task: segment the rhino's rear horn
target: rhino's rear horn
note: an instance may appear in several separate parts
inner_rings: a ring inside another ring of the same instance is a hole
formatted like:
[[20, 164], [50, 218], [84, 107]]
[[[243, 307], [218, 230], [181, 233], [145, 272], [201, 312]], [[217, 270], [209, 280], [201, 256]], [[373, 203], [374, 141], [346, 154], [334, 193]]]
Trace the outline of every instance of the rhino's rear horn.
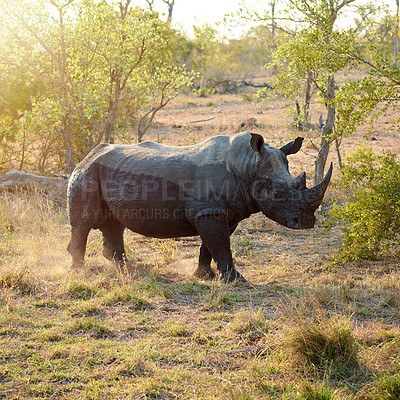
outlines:
[[308, 189], [306, 189], [307, 195], [307, 207], [308, 207], [314, 211], [318, 208], [321, 203], [330, 181], [332, 174], [333, 166], [332, 162], [329, 169], [322, 182], [316, 186], [312, 188]]
[[306, 188], [306, 173], [304, 172], [302, 172], [298, 177], [294, 178], [292, 185], [292, 187], [293, 189], [302, 190]]

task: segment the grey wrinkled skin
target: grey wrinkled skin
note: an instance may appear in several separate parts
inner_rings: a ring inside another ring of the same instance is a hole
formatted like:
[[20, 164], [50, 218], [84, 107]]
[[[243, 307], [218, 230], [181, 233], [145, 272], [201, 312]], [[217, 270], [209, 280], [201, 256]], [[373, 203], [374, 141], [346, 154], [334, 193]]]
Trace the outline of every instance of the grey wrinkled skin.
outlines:
[[212, 137], [197, 145], [184, 147], [175, 147], [149, 142], [132, 145], [99, 145], [77, 166], [70, 178], [68, 189], [68, 200], [71, 234], [68, 250], [72, 257], [74, 267], [79, 267], [83, 264], [88, 234], [91, 229], [99, 229], [103, 235], [103, 256], [123, 264], [125, 257], [123, 234], [125, 228], [146, 236], [161, 238], [174, 238], [200, 235], [202, 242], [196, 276], [204, 279], [216, 277], [209, 263], [214, 259], [223, 280], [229, 282], [242, 277], [235, 269], [230, 248], [230, 236], [240, 221], [261, 210], [267, 217], [289, 228], [298, 229], [313, 228], [315, 221], [314, 213], [320, 204], [331, 177], [332, 164], [322, 184], [307, 190], [305, 173], [293, 178], [288, 171], [287, 156], [300, 150], [303, 138], [298, 138], [279, 149], [270, 147], [259, 134], [244, 132], [233, 137], [225, 136]]

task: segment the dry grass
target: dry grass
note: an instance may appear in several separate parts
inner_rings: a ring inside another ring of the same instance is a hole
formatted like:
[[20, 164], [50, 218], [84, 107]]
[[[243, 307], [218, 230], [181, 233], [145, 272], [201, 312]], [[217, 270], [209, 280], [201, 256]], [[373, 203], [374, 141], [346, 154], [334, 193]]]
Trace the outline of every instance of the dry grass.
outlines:
[[[129, 261], [125, 271], [119, 271], [101, 256], [101, 238], [97, 231], [90, 234], [85, 271], [69, 270], [70, 258], [66, 251], [69, 231], [65, 209], [40, 194], [18, 194], [0, 195], [0, 398], [49, 398], [222, 399], [330, 399], [398, 399], [400, 386], [399, 295], [400, 267], [398, 260], [392, 259], [332, 267], [329, 257], [338, 243], [339, 227], [325, 235], [322, 226], [325, 217], [319, 214], [317, 226], [311, 231], [290, 231], [256, 214], [241, 224], [232, 238], [232, 247], [237, 268], [251, 284], [247, 285], [224, 285], [219, 282], [200, 282], [192, 277], [198, 253], [199, 238], [161, 241], [126, 232]], [[159, 115], [158, 124], [148, 137], [168, 143], [191, 144], [217, 133], [232, 133], [240, 121], [256, 116], [262, 131], [272, 144], [280, 145], [288, 139], [287, 121], [278, 118], [283, 102], [275, 99], [260, 115], [256, 104], [235, 96], [212, 95], [208, 98], [183, 97]], [[373, 146], [399, 149], [399, 143], [384, 120], [376, 126], [378, 139]], [[291, 170], [297, 174], [303, 169], [311, 174], [313, 159], [302, 153], [291, 157]], [[187, 123], [207, 116], [216, 116], [212, 121], [199, 125]], [[346, 148], [353, 148], [360, 138], [354, 137], [347, 142]], [[207, 101], [213, 101], [214, 106], [207, 107]]]

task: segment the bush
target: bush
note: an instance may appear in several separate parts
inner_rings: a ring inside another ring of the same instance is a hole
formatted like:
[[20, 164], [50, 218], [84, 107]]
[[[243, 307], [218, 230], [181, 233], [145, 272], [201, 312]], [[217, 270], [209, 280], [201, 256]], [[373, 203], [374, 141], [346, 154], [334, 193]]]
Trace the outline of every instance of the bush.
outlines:
[[385, 152], [381, 155], [374, 154], [372, 150], [362, 147], [347, 157], [340, 180], [337, 182], [338, 188], [343, 190], [344, 194], [337, 198], [330, 213], [332, 217], [329, 224], [328, 229], [332, 227], [335, 222], [346, 222], [343, 234], [343, 240], [335, 260], [347, 262], [359, 259], [376, 259], [391, 250], [398, 253], [399, 247], [400, 223], [400, 164], [395, 160], [395, 155], [389, 152]]
[[195, 91], [194, 94], [195, 96], [202, 97], [207, 97], [210, 95], [214, 94], [215, 90], [213, 88], [201, 87]]

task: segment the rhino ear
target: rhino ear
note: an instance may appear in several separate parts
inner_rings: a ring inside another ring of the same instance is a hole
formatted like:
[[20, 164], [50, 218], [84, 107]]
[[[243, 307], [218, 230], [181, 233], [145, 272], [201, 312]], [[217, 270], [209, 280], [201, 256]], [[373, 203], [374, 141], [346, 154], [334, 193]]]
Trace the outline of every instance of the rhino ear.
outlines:
[[290, 142], [284, 146], [279, 149], [287, 156], [288, 155], [297, 153], [300, 149], [302, 145], [304, 138], [300, 137], [297, 137], [295, 140]]
[[253, 150], [258, 152], [261, 156], [265, 154], [264, 140], [262, 136], [258, 134], [252, 133], [251, 134], [251, 138], [250, 143]]

